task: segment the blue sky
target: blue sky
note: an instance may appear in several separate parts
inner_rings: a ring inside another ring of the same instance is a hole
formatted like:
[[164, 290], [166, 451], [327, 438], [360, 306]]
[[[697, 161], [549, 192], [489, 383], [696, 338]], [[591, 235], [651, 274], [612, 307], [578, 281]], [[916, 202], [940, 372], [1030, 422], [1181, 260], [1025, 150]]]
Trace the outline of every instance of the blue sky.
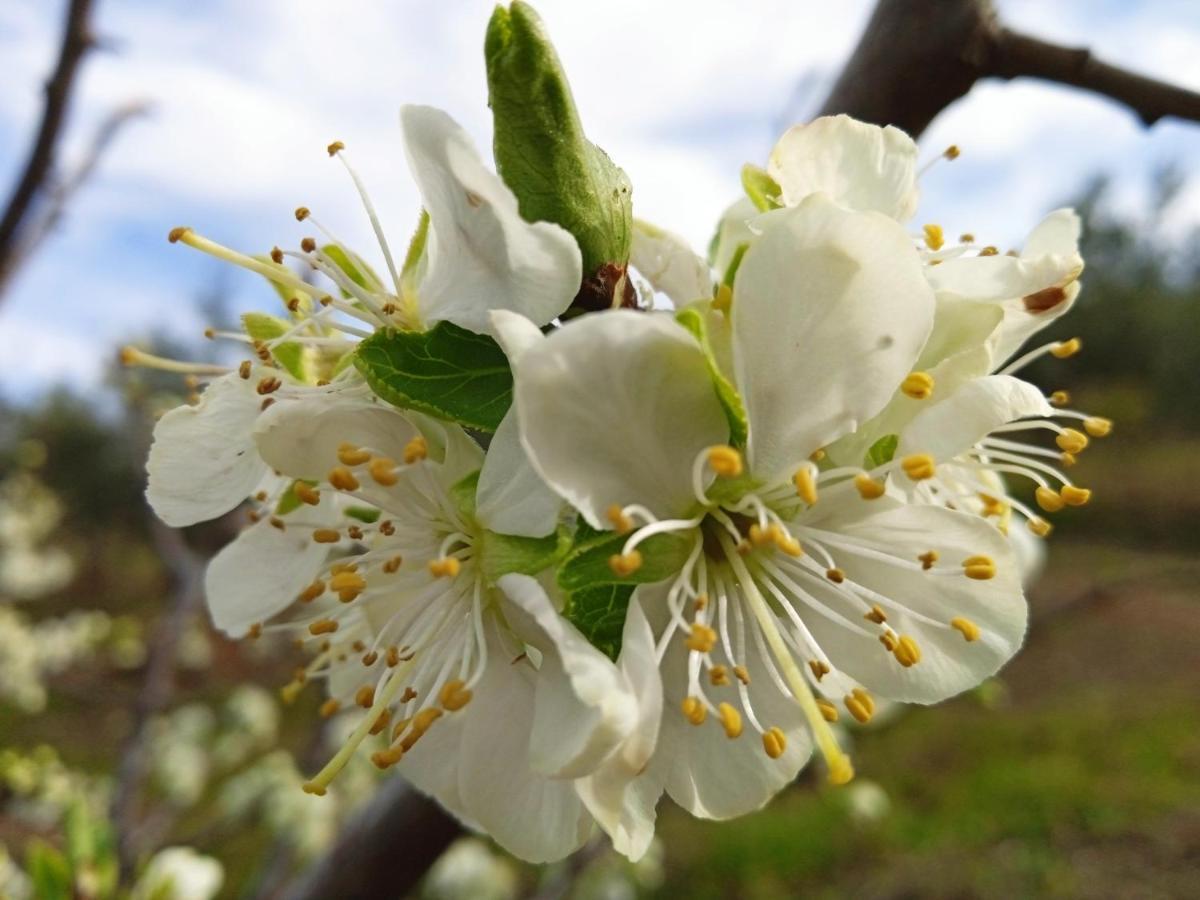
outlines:
[[[478, 0], [439, 3], [287, 0], [184, 2], [177, 0], [101, 0], [96, 24], [120, 49], [87, 60], [63, 155], [69, 167], [106, 111], [133, 99], [152, 102], [154, 115], [127, 128], [54, 237], [22, 272], [0, 309], [0, 395], [27, 400], [57, 382], [92, 389], [118, 344], [156, 330], [186, 337], [202, 330], [193, 299], [220, 284], [234, 309], [272, 308], [275, 296], [259, 281], [164, 240], [170, 227], [184, 223], [233, 246], [256, 252], [297, 242], [305, 232], [290, 212], [306, 204], [344, 240], [376, 258], [366, 222], [344, 173], [323, 152], [328, 141], [340, 138], [366, 181], [394, 244], [403, 244], [415, 221], [417, 202], [400, 149], [396, 109], [406, 101], [446, 107], [486, 148], [491, 137], [481, 47], [492, 2]], [[743, 161], [763, 162], [780, 129], [811, 114], [858, 35], [871, 5], [865, 0], [818, 4], [785, 0], [599, 0], [545, 0], [538, 4], [563, 57], [590, 135], [628, 171], [634, 184], [636, 214], [679, 232], [703, 247], [722, 208], [738, 195], [738, 171]], [[1116, 176], [1120, 201], [1135, 209], [1156, 166], [1174, 160], [1190, 180], [1164, 231], [1178, 234], [1200, 221], [1200, 127], [1165, 121], [1147, 132], [1124, 109], [1081, 93], [1025, 80], [983, 85], [938, 118], [921, 142], [930, 158], [951, 142], [964, 149], [959, 161], [936, 166], [923, 181], [922, 220], [1002, 245], [1018, 241], [1042, 213], [1066, 200], [1095, 171]], [[1103, 57], [1200, 90], [1200, 5], [1191, 0], [999, 0], [1005, 21], [1051, 39], [1090, 46]], [[6, 63], [0, 90], [0, 183], [6, 196], [39, 113], [41, 83], [52, 65], [62, 2], [0, 3], [0, 56]]]

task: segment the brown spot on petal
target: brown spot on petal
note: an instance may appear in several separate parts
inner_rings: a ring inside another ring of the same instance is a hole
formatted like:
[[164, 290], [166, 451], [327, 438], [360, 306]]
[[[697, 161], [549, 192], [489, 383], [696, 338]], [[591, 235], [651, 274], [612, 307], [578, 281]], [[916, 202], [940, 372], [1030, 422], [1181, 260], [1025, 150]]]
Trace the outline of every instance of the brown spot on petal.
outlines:
[[1027, 311], [1035, 313], [1045, 312], [1055, 307], [1065, 300], [1067, 295], [1064, 288], [1057, 286], [1053, 286], [1023, 297], [1023, 305]]

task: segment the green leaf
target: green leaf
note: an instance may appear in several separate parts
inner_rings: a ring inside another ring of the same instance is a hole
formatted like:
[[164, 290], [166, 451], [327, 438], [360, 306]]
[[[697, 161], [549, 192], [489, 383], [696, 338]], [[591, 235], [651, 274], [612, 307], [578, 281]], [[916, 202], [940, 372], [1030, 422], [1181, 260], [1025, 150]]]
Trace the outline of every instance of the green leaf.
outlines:
[[42, 900], [69, 900], [73, 897], [72, 876], [70, 865], [66, 857], [53, 846], [39, 838], [32, 838], [27, 845], [25, 860], [25, 866], [33, 885], [34, 895]]
[[880, 438], [868, 449], [865, 459], [865, 468], [872, 469], [892, 461], [898, 445], [898, 434], [889, 434]]
[[395, 406], [412, 409], [485, 432], [494, 432], [511, 404], [513, 380], [507, 357], [493, 338], [468, 331], [448, 322], [441, 322], [428, 332], [412, 332], [389, 329], [380, 330], [360, 343], [355, 354], [355, 365], [377, 395]]
[[782, 207], [782, 190], [768, 172], [754, 165], [748, 163], [743, 166], [741, 173], [742, 185], [747, 195], [759, 210], [764, 212]]
[[559, 224], [575, 237], [581, 250], [585, 279], [606, 264], [627, 265], [632, 237], [631, 185], [625, 173], [600, 149], [587, 140], [566, 76], [541, 20], [530, 6], [517, 0], [507, 9], [498, 6], [489, 23], [485, 43], [489, 98], [494, 120], [494, 154], [499, 173], [516, 195], [522, 217], [528, 221], [549, 221]]
[[568, 593], [607, 584], [623, 584], [632, 585], [661, 581], [674, 575], [681, 570], [694, 546], [694, 538], [676, 533], [654, 535], [638, 544], [637, 548], [643, 558], [642, 566], [628, 576], [620, 576], [614, 573], [609, 564], [610, 557], [620, 554], [629, 535], [597, 531], [582, 527], [557, 573], [557, 584]]
[[[356, 254], [345, 250], [338, 245], [330, 243], [320, 248], [348, 278], [355, 284], [369, 292], [377, 292], [382, 290], [382, 283], [378, 276], [364, 260]], [[344, 298], [351, 298], [351, 294], [343, 289], [341, 293]]]
[[716, 393], [724, 411], [730, 428], [731, 440], [734, 446], [745, 447], [748, 435], [748, 422], [742, 400], [735, 387], [720, 369], [710, 340], [704, 316], [694, 308], [688, 308], [676, 313], [676, 320], [694, 335], [704, 354]]
[[[279, 337], [291, 329], [294, 325], [286, 320], [262, 313], [246, 313], [241, 316], [244, 329], [253, 340], [270, 341]], [[276, 361], [295, 378], [303, 382], [308, 382], [308, 362], [303, 344], [288, 341], [272, 346], [272, 353]]]
[[515, 573], [535, 575], [554, 566], [570, 548], [571, 538], [566, 529], [559, 529], [556, 533], [540, 538], [534, 538], [503, 534], [484, 530], [479, 539], [479, 551], [482, 570], [489, 583], [493, 583], [504, 574]]
[[588, 640], [591, 644], [615, 661], [620, 651], [626, 613], [635, 585], [629, 584], [609, 584], [584, 589], [571, 593], [568, 597], [564, 615]]

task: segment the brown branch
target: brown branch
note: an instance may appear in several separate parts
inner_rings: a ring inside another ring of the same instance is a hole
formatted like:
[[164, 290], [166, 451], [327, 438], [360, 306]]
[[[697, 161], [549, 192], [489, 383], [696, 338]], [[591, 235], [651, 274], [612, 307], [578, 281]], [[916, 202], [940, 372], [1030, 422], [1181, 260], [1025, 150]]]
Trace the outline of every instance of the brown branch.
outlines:
[[56, 150], [79, 64], [86, 50], [94, 44], [89, 23], [92, 0], [70, 0], [68, 7], [57, 64], [45, 90], [46, 96], [42, 117], [28, 160], [0, 219], [0, 286], [5, 283], [14, 266], [14, 255], [20, 243], [19, 232], [52, 170]]
[[324, 900], [335, 897], [341, 900], [387, 900], [408, 895], [452, 841], [462, 833], [462, 827], [435, 802], [422, 796], [397, 776], [385, 780], [377, 796], [363, 811], [341, 829], [336, 845], [326, 852], [307, 874], [284, 894], [285, 900]]
[[824, 104], [820, 115], [846, 113], [865, 121], [895, 125], [917, 137], [937, 114], [967, 93], [978, 80], [989, 78], [1009, 79], [1027, 76], [1088, 90], [1126, 105], [1148, 126], [1166, 116], [1200, 122], [1200, 94], [1096, 60], [1088, 49], [1062, 47], [1012, 30], [1000, 24], [992, 0], [879, 0], [858, 44]]

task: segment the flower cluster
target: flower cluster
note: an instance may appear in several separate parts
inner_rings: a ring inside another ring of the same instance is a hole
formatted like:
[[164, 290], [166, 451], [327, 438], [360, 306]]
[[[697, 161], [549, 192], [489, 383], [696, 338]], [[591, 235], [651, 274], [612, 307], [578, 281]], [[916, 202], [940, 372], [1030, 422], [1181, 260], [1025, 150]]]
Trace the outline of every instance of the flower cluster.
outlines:
[[[393, 254], [356, 174], [387, 270], [382, 278], [302, 207], [295, 217], [325, 235], [261, 257], [240, 254], [182, 227], [172, 239], [262, 274], [281, 290], [288, 316], [247, 315], [244, 334], [224, 334], [250, 351], [238, 367], [187, 366], [128, 351], [129, 361], [186, 371], [205, 385], [202, 395], [159, 420], [149, 460], [149, 501], [166, 523], [182, 527], [249, 505], [250, 524], [209, 565], [206, 594], [215, 626], [234, 636], [288, 635], [308, 654], [284, 698], [319, 683], [325, 715], [360, 708], [346, 743], [304, 789], [321, 795], [360, 747], [523, 859], [546, 862], [572, 852], [600, 825], [621, 853], [640, 858], [653, 840], [655, 808], [663, 793], [697, 816], [726, 819], [760, 808], [818, 753], [833, 784], [854, 776], [832, 723], [870, 721], [880, 701], [932, 704], [982, 683], [1019, 649], [1027, 623], [1020, 575], [1028, 541], [1049, 534], [1049, 514], [1090, 497], [1064, 473], [1087, 443], [1112, 427], [1016, 376], [1031, 359], [1075, 353], [1078, 342], [1054, 342], [1016, 357], [1029, 337], [1070, 309], [1079, 289], [1078, 219], [1066, 209], [1049, 215], [1017, 252], [946, 239], [938, 225], [909, 229], [917, 204], [917, 147], [904, 133], [833, 116], [790, 129], [762, 168], [743, 172], [748, 196], [725, 215], [708, 261], [667, 232], [635, 222], [630, 262], [646, 281], [640, 308], [582, 312], [573, 302], [588, 274], [574, 234], [550, 221], [526, 221], [512, 189], [483, 163], [462, 130], [439, 110], [407, 106], [402, 113], [407, 158], [423, 202], [418, 226], [404, 259]], [[328, 279], [328, 292], [292, 273], [287, 258]]]

